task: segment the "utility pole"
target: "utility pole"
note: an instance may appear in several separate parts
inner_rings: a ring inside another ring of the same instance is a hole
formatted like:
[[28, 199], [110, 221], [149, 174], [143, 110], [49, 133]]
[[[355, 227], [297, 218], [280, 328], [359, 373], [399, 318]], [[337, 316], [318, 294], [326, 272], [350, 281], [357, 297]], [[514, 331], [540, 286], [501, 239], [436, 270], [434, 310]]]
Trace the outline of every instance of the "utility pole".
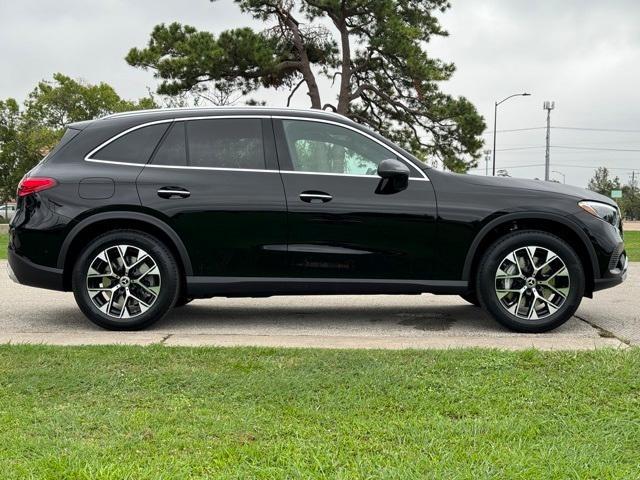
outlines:
[[551, 112], [555, 107], [555, 102], [551, 101], [545, 101], [543, 105], [543, 109], [547, 111], [547, 117], [546, 140], [545, 165], [545, 181], [550, 181], [550, 116]]
[[483, 152], [485, 155], [485, 176], [488, 176], [489, 174], [489, 162], [491, 159], [491, 155], [492, 151], [491, 149], [487, 149]]

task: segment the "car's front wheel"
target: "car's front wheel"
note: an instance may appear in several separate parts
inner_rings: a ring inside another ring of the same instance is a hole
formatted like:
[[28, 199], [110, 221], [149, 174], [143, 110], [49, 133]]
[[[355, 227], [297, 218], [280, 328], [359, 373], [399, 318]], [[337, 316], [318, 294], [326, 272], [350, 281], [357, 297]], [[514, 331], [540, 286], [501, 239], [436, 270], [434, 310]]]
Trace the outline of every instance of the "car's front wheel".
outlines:
[[164, 244], [152, 236], [143, 232], [132, 230], [118, 230], [100, 236], [91, 241], [81, 253], [75, 263], [72, 275], [72, 286], [75, 298], [81, 310], [91, 321], [104, 328], [115, 330], [135, 330], [143, 328], [157, 321], [165, 315], [176, 302], [179, 289], [179, 269], [171, 253]]
[[476, 283], [479, 300], [495, 319], [509, 328], [521, 332], [535, 333], [548, 331], [565, 323], [576, 311], [584, 294], [585, 284], [584, 270], [579, 257], [569, 244], [557, 236], [546, 232], [529, 230], [512, 233], [496, 241], [488, 250], [482, 259], [477, 274]]

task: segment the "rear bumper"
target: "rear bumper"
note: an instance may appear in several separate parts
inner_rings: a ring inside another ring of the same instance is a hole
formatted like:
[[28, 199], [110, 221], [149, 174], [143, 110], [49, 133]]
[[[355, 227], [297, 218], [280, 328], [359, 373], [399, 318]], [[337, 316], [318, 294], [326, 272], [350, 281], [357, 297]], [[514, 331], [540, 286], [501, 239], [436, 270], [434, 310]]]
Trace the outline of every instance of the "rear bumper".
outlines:
[[59, 269], [38, 265], [17, 254], [10, 248], [8, 252], [9, 277], [14, 281], [21, 284], [29, 286], [53, 290], [64, 291], [63, 278], [63, 270]]

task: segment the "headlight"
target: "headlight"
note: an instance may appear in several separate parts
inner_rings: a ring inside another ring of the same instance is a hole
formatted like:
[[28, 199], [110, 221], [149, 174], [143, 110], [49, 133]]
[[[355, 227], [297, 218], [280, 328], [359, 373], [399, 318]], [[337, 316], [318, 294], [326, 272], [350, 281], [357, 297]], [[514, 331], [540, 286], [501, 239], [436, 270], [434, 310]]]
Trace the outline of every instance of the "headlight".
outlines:
[[604, 203], [593, 201], [580, 201], [578, 204], [583, 210], [603, 220], [617, 228], [619, 225], [620, 217], [618, 208], [612, 206]]

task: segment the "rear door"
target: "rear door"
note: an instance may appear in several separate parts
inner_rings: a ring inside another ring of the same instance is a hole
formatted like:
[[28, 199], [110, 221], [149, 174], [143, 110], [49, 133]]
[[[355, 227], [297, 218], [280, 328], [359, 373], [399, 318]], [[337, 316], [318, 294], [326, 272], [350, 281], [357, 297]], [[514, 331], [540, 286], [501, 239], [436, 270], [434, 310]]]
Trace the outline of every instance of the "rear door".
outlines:
[[[431, 183], [423, 172], [372, 136], [352, 126], [326, 120], [295, 118], [274, 118], [278, 152], [289, 211], [288, 233], [291, 268], [293, 277], [352, 279], [430, 279], [433, 273], [433, 262], [437, 247], [435, 243], [436, 227], [436, 199]], [[401, 191], [388, 192], [380, 188], [382, 179], [377, 176], [377, 167], [381, 160], [395, 159], [408, 163], [411, 173], [407, 188]]]
[[273, 134], [270, 119], [250, 116], [219, 117], [175, 119], [149, 163], [140, 174], [137, 183], [142, 205], [160, 215], [178, 233], [189, 252], [195, 275], [215, 277], [277, 276], [286, 275], [286, 206], [282, 182], [277, 170]]

